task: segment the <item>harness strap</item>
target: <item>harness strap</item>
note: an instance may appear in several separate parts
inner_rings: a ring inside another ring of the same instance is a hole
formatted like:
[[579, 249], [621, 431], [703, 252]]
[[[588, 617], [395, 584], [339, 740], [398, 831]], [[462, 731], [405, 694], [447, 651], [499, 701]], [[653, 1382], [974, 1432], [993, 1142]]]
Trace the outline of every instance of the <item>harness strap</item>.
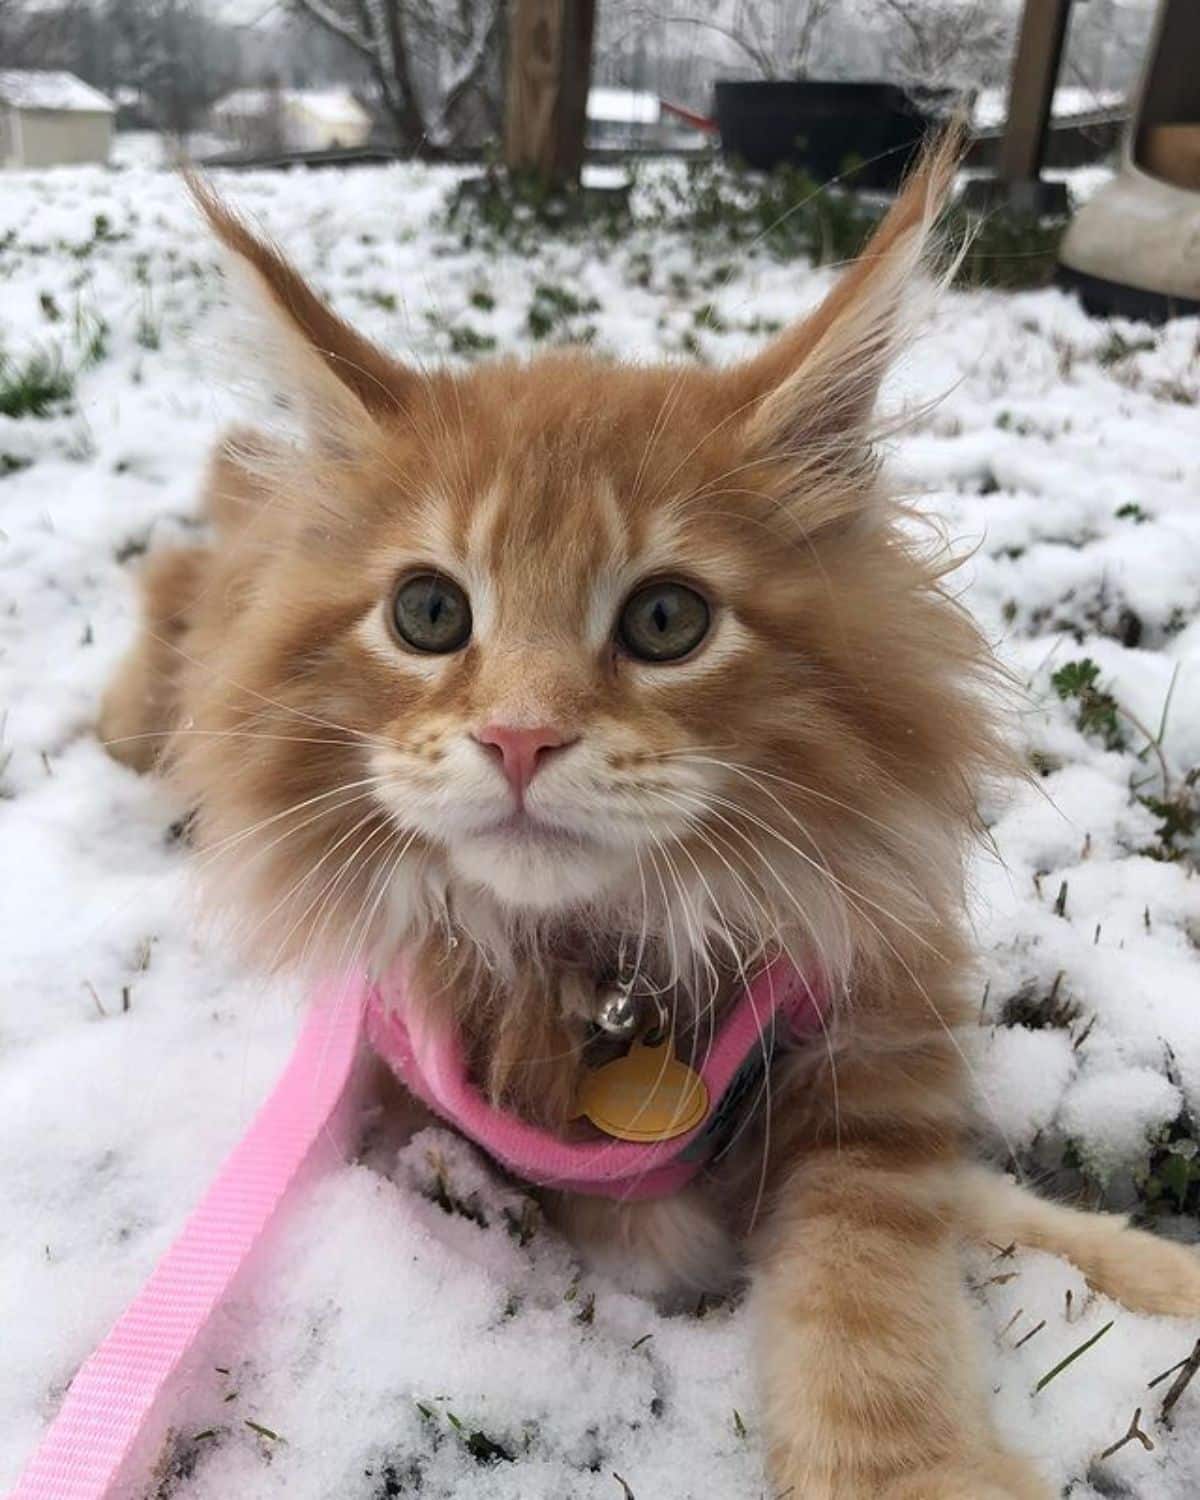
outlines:
[[779, 1032], [801, 1040], [820, 1029], [824, 1010], [823, 989], [812, 987], [788, 959], [777, 959], [758, 973], [706, 1046], [704, 1061], [697, 1065], [713, 1110], [687, 1133], [664, 1141], [566, 1140], [492, 1106], [471, 1078], [460, 1040], [453, 1032], [411, 1024], [407, 973], [401, 963], [389, 978], [386, 994], [376, 988], [367, 1006], [367, 1032], [375, 1051], [390, 1065], [410, 1091], [519, 1178], [539, 1186], [627, 1201], [670, 1196], [691, 1182], [720, 1143], [720, 1135], [710, 1133], [728, 1114], [727, 1093], [748, 1062], [768, 1066], [778, 1021]]
[[111, 1500], [128, 1486], [134, 1493], [156, 1455], [146, 1452], [160, 1397], [268, 1229], [284, 1197], [303, 1171], [331, 1150], [341, 1157], [353, 1110], [347, 1108], [363, 1031], [362, 988], [358, 983], [329, 985], [317, 998], [286, 1069], [248, 1131], [227, 1158], [211, 1187], [140, 1291], [101, 1344], [76, 1373], [59, 1413], [19, 1480], [9, 1500]]

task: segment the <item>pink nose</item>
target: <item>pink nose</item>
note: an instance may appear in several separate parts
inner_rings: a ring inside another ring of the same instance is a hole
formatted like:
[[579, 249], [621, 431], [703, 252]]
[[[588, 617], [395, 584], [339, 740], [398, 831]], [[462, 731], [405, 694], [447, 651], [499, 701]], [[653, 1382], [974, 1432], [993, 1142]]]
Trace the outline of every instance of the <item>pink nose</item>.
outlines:
[[527, 786], [552, 753], [575, 742], [554, 728], [547, 726], [524, 728], [493, 724], [483, 727], [475, 736], [476, 740], [494, 758], [500, 762], [505, 776], [520, 803]]

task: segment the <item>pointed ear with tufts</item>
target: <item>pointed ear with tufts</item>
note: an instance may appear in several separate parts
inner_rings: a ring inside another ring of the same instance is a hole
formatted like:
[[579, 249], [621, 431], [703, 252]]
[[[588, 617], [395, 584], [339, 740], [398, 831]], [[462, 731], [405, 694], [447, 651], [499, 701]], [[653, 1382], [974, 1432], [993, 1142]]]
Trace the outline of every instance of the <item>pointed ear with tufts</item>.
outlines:
[[261, 314], [264, 327], [256, 330], [255, 353], [260, 354], [285, 393], [295, 401], [311, 437], [336, 448], [355, 427], [362, 429], [364, 417], [385, 420], [402, 415], [414, 405], [419, 377], [346, 324], [310, 287], [277, 247], [254, 234], [243, 219], [218, 196], [209, 184], [192, 173], [185, 174], [190, 193], [227, 252], [229, 269], [249, 293], [252, 307]]
[[928, 307], [920, 292], [934, 283], [927, 273], [932, 227], [947, 201], [961, 150], [961, 128], [949, 129], [927, 149], [896, 200], [857, 259], [846, 270], [823, 301], [809, 316], [783, 333], [760, 354], [732, 372], [739, 404], [753, 408], [745, 430], [751, 451], [766, 459], [785, 459], [798, 465], [797, 475], [836, 468], [851, 469], [869, 456], [872, 418], [883, 376]]

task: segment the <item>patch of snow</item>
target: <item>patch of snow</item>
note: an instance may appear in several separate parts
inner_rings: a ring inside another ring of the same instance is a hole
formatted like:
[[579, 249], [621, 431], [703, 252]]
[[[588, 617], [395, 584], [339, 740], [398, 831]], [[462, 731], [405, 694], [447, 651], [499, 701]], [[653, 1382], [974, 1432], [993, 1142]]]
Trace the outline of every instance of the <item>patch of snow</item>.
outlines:
[[629, 186], [632, 180], [629, 168], [621, 164], [585, 163], [581, 172], [581, 185], [587, 188], [602, 189], [613, 189]]
[[1115, 1068], [1111, 1065], [1083, 1075], [1066, 1094], [1058, 1123], [1068, 1139], [1080, 1143], [1081, 1155], [1101, 1183], [1139, 1154], [1178, 1116], [1184, 1103], [1181, 1091], [1154, 1068]]
[[[1063, 122], [1079, 117], [1123, 109], [1129, 97], [1124, 90], [1096, 89], [1080, 85], [1059, 85], [1054, 92], [1052, 107], [1052, 120]], [[1008, 115], [1009, 92], [1007, 87], [988, 87], [978, 91], [972, 113], [972, 124], [976, 129], [985, 130], [994, 129], [1004, 124]]]
[[190, 132], [181, 144], [176, 137], [154, 130], [128, 130], [115, 133], [109, 157], [109, 166], [121, 169], [137, 169], [174, 168], [180, 160], [201, 160], [205, 157], [234, 149], [236, 144], [232, 139], [209, 132]]

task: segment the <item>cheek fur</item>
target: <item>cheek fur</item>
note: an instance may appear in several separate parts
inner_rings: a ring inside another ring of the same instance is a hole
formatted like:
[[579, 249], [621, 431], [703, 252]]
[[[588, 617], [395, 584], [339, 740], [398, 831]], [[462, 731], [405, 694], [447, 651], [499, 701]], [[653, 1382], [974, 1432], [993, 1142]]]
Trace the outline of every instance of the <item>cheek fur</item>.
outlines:
[[424, 654], [414, 651], [407, 651], [396, 641], [386, 621], [385, 612], [388, 605], [372, 605], [354, 629], [354, 638], [363, 651], [382, 669], [402, 679], [407, 676], [425, 683], [436, 683], [443, 679], [449, 667], [451, 655]]

